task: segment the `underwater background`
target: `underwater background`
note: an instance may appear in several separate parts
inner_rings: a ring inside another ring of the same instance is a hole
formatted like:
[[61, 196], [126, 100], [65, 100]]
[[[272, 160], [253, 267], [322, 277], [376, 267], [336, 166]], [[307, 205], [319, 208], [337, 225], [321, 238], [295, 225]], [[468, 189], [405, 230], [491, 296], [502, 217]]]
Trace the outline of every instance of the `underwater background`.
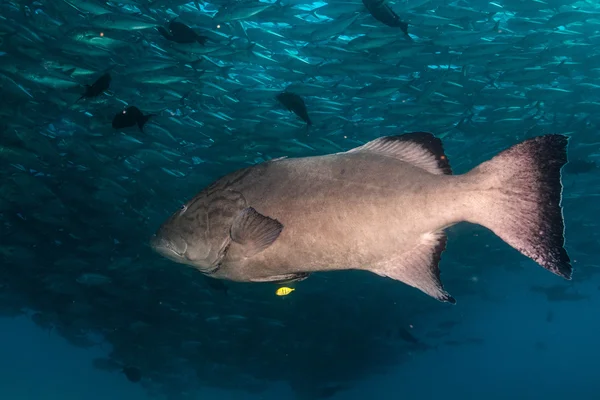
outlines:
[[[598, 229], [600, 88], [600, 7], [596, 1], [544, 0], [451, 1], [441, 0], [308, 2], [304, 0], [257, 1], [101, 0], [2, 0], [0, 8], [0, 399], [144, 399], [435, 399], [599, 399], [600, 384], [598, 377], [600, 284], [597, 251], [600, 240]], [[569, 162], [563, 169], [563, 201], [567, 247], [575, 272], [568, 282], [537, 266], [483, 227], [463, 223], [448, 229], [449, 242], [441, 260], [442, 281], [458, 304], [443, 304], [404, 284], [363, 271], [322, 272], [289, 286], [296, 290], [285, 296], [276, 296], [277, 285], [217, 281], [153, 253], [147, 242], [163, 221], [202, 189], [228, 172], [279, 157], [313, 156], [349, 150], [381, 136], [419, 131], [431, 132], [441, 139], [455, 174], [461, 174], [522, 140], [551, 132], [569, 136]], [[284, 92], [298, 95], [306, 106], [287, 106], [279, 95]]]

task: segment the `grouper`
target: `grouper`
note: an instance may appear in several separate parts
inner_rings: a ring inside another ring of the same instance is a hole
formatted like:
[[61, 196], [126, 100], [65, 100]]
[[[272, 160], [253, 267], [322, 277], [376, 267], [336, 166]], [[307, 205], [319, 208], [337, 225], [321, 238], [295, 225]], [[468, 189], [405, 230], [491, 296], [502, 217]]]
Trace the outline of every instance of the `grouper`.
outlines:
[[160, 254], [176, 262], [189, 265], [214, 278], [243, 282], [285, 282], [302, 280], [314, 272], [352, 269], [365, 270], [403, 282], [443, 302], [455, 303], [455, 299], [444, 289], [440, 276], [439, 263], [447, 241], [445, 229], [463, 221], [481, 225], [491, 230], [508, 244], [546, 269], [568, 280], [572, 279], [572, 267], [564, 245], [564, 224], [561, 202], [562, 191], [561, 168], [567, 161], [567, 136], [547, 135], [531, 138], [511, 147], [463, 175], [453, 175], [440, 139], [429, 133], [416, 132], [379, 138], [345, 152], [312, 157], [276, 159], [230, 173], [204, 189], [167, 219], [150, 240], [151, 247]]

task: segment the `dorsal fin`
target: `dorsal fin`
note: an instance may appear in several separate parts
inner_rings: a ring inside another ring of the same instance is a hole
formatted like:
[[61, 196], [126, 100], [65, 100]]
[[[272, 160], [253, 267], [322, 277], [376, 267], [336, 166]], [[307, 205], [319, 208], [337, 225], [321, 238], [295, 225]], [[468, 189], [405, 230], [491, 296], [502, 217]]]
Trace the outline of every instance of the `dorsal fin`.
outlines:
[[369, 142], [359, 147], [349, 150], [349, 153], [354, 152], [365, 151], [377, 153], [398, 159], [437, 175], [451, 175], [452, 171], [448, 159], [445, 154], [441, 140], [430, 133], [424, 132], [416, 132], [400, 135], [382, 137]]

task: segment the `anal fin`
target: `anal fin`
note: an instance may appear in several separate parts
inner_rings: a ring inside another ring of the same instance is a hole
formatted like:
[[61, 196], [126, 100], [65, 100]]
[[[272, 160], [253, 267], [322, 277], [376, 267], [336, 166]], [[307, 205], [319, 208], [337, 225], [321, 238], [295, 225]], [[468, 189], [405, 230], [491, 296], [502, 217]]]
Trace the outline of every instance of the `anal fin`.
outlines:
[[423, 233], [417, 246], [408, 252], [395, 259], [386, 261], [374, 266], [368, 269], [377, 274], [394, 279], [416, 288], [440, 301], [455, 304], [456, 300], [447, 292], [444, 289], [440, 277], [439, 263], [441, 259], [441, 255], [446, 246], [447, 238], [443, 231], [438, 231], [424, 234]]

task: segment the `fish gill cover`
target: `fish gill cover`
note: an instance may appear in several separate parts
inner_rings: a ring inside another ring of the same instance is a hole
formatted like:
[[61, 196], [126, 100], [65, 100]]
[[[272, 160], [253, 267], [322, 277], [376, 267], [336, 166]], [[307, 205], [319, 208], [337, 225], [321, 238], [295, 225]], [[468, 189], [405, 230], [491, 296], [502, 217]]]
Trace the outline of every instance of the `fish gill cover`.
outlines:
[[[27, 313], [37, 325], [57, 333], [76, 346], [90, 347], [102, 340], [113, 346], [109, 358], [94, 361], [98, 368], [119, 372], [154, 393], [183, 398], [198, 387], [210, 386], [261, 392], [273, 381], [286, 381], [301, 398], [329, 397], [363, 379], [440, 346], [477, 343], [479, 339], [452, 340], [452, 328], [461, 321], [459, 312], [399, 283], [362, 272], [322, 273], [296, 285], [294, 293], [277, 298], [273, 285], [249, 285], [211, 280], [189, 267], [174, 264], [152, 253], [147, 239], [172, 211], [220, 176], [239, 168], [284, 156], [308, 156], [350, 150], [380, 136], [427, 130], [442, 138], [455, 172], [464, 172], [518, 141], [548, 132], [571, 135], [570, 162], [565, 168], [567, 228], [586, 240], [567, 242], [572, 257], [587, 267], [575, 272], [575, 279], [585, 279], [595, 272], [585, 248], [598, 247], [598, 232], [585, 217], [591, 211], [590, 188], [597, 184], [597, 130], [599, 110], [600, 10], [595, 2], [561, 0], [472, 2], [439, 0], [306, 2], [302, 0], [259, 1], [97, 0], [5, 1], [0, 5], [1, 175], [0, 309], [5, 317]], [[444, 283], [456, 298], [490, 302], [489, 287], [478, 284], [479, 276], [492, 269], [523, 273], [522, 258], [482, 228], [455, 228], [461, 235], [442, 260]], [[557, 301], [568, 297], [569, 286], [549, 287], [533, 283], [531, 290]]]

